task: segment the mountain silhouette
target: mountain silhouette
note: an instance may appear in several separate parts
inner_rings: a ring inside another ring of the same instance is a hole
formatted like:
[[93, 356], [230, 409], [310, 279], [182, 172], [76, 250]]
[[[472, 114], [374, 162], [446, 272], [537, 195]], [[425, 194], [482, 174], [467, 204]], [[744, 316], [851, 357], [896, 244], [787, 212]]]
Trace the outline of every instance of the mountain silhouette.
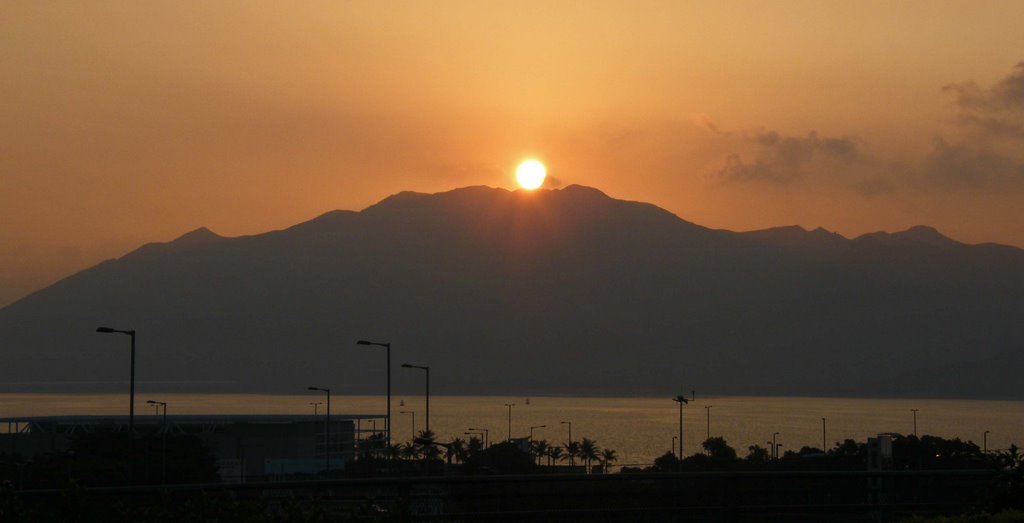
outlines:
[[105, 261], [0, 309], [1, 390], [123, 390], [128, 374], [127, 338], [94, 333], [98, 325], [137, 330], [139, 390], [190, 391], [301, 392], [309, 385], [330, 387], [338, 393], [383, 393], [383, 352], [353, 344], [361, 338], [392, 342], [395, 390], [419, 392], [421, 376], [399, 370], [400, 362], [431, 365], [434, 393], [499, 394], [668, 394], [691, 389], [724, 394], [1024, 398], [1018, 377], [1024, 354], [1024, 250], [994, 244], [966, 245], [923, 226], [896, 233], [873, 233], [850, 239], [828, 231], [786, 227], [742, 233], [704, 228], [650, 204], [614, 199], [591, 187], [571, 186], [556, 190], [518, 191], [473, 186], [437, 194], [398, 193], [360, 212], [333, 211], [283, 230], [227, 239], [201, 228], [171, 242], [145, 245], [119, 259]]

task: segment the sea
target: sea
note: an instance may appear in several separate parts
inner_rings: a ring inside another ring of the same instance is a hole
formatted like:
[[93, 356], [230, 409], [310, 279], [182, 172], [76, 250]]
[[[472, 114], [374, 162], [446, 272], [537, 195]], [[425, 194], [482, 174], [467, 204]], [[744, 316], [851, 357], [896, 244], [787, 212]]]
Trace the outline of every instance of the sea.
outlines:
[[[913, 434], [915, 412], [917, 433], [972, 441], [982, 448], [987, 434], [987, 447], [990, 452], [1024, 444], [1024, 401], [921, 399], [877, 399], [810, 397], [697, 396], [683, 407], [683, 452], [688, 455], [702, 451], [700, 444], [708, 437], [722, 437], [743, 457], [751, 444], [767, 447], [774, 437], [782, 452], [808, 447], [822, 448], [823, 439], [829, 447], [847, 438], [860, 442], [881, 433]], [[586, 437], [617, 453], [616, 466], [646, 466], [671, 449], [679, 428], [679, 405], [670, 397], [430, 396], [430, 429], [443, 441], [470, 437], [465, 434], [470, 428], [487, 429], [491, 443], [530, 436], [553, 445], [564, 445], [569, 439], [570, 424], [574, 442]], [[314, 414], [314, 402], [323, 401], [323, 394], [303, 395], [136, 393], [136, 416], [156, 416], [156, 409], [144, 403], [149, 400], [168, 402], [168, 414]], [[0, 418], [58, 415], [116, 415], [128, 413], [128, 394], [78, 394], [4, 393], [0, 395]], [[393, 441], [404, 442], [426, 426], [425, 398], [421, 395], [394, 395], [392, 401]], [[386, 396], [332, 396], [332, 415], [359, 414], [370, 415], [386, 413]], [[324, 404], [315, 408], [324, 415]], [[367, 422], [361, 423], [364, 430], [371, 428]], [[0, 432], [11, 430], [4, 423]]]

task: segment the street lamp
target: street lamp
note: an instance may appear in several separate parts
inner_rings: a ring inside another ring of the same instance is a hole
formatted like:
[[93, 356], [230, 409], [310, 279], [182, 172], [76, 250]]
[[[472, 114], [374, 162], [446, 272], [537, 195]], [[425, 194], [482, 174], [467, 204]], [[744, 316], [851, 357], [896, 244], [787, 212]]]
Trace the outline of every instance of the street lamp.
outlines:
[[400, 414], [411, 414], [412, 422], [412, 438], [415, 439], [415, 411], [400, 411]]
[[118, 333], [130, 335], [131, 340], [131, 346], [130, 359], [131, 363], [130, 378], [130, 399], [129, 422], [129, 430], [134, 433], [134, 407], [135, 385], [135, 350], [136, 330], [123, 330], [106, 327], [98, 327], [95, 332], [102, 333]]
[[166, 436], [167, 428], [166, 424], [167, 408], [167, 403], [165, 402], [151, 400], [147, 400], [147, 404], [152, 404], [158, 411], [162, 406], [163, 412], [161, 433], [162, 447], [161, 466], [162, 482], [166, 484]]
[[318, 406], [324, 402], [309, 402], [308, 404], [312, 406], [314, 406], [314, 416], [318, 416]]
[[679, 456], [680, 460], [679, 465], [679, 470], [682, 471], [683, 443], [683, 405], [690, 401], [682, 395], [678, 395], [672, 400], [679, 404], [679, 433], [678, 437], [679, 443]]
[[533, 440], [533, 433], [534, 429], [541, 428], [546, 428], [546, 425], [541, 425], [539, 426], [531, 426], [530, 429], [530, 441], [532, 444]]
[[489, 436], [489, 429], [479, 428], [468, 428], [467, 430], [471, 431], [475, 431], [482, 432], [484, 437], [484, 448], [488, 448]]
[[402, 368], [417, 369], [424, 370], [426, 377], [426, 396], [425, 394], [426, 409], [425, 431], [430, 432], [430, 427], [429, 423], [430, 419], [430, 410], [429, 406], [430, 404], [430, 370], [429, 366], [424, 366], [412, 365], [404, 362], [401, 366]]
[[918, 434], [917, 431], [917, 422], [916, 420], [918, 409], [914, 408], [916, 409], [909, 409], [912, 411], [913, 415], [913, 429], [914, 435], [916, 438]]
[[[572, 425], [571, 421], [561, 421], [560, 424], [564, 424], [568, 425], [568, 444], [572, 444]], [[571, 455], [570, 457], [570, 466], [574, 465], [573, 461], [573, 457]]]
[[988, 435], [990, 432], [989, 430], [985, 430], [983, 434], [983, 454], [987, 455], [987, 439]]
[[386, 349], [387, 373], [387, 415], [386, 448], [390, 448], [391, 444], [391, 373], [390, 369], [391, 353], [391, 343], [374, 342], [365, 340], [359, 340], [355, 343], [359, 345], [370, 346], [378, 346]]
[[781, 433], [777, 432], [773, 432], [772, 439], [772, 458], [773, 460], [778, 458], [778, 449], [779, 445], [776, 442], [777, 436]]
[[515, 403], [506, 403], [505, 406], [508, 407], [508, 441], [511, 441], [511, 423], [512, 411], [512, 407], [516, 405]]
[[826, 417], [821, 417], [822, 425], [822, 450], [823, 454], [827, 453], [826, 434]]
[[325, 392], [326, 396], [327, 409], [326, 414], [325, 444], [326, 464], [326, 471], [328, 475], [330, 472], [330, 452], [331, 454], [330, 444], [331, 440], [330, 435], [330, 404], [331, 392], [329, 388], [311, 387], [307, 390]]
[[672, 438], [672, 447], [671, 452], [674, 457], [676, 454], [676, 443], [678, 439], [678, 436], [673, 435]]
[[710, 405], [707, 405], [703, 407], [706, 409], [707, 419], [707, 440], [711, 440], [710, 425], [710, 409], [714, 406]]

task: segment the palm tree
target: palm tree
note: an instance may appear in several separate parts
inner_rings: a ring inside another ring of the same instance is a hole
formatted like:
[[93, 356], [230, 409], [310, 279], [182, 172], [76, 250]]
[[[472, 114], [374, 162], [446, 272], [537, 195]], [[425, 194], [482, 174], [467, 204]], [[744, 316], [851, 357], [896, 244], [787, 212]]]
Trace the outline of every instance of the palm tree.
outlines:
[[587, 473], [590, 473], [592, 460], [595, 460], [599, 459], [599, 449], [595, 441], [588, 438], [584, 437], [579, 446], [579, 456], [585, 460], [585, 469]]
[[549, 467], [552, 463], [552, 461], [557, 462], [565, 459], [565, 455], [562, 447], [554, 446], [549, 449], [548, 454], [548, 461]]
[[579, 456], [580, 448], [579, 442], [570, 442], [565, 445], [565, 451], [570, 463], [570, 466], [574, 466], [574, 461], [575, 457]]
[[467, 451], [467, 457], [476, 455], [482, 451], [483, 447], [481, 439], [473, 435], [469, 440], [467, 444], [466, 453]]
[[467, 444], [465, 440], [461, 438], [456, 438], [451, 441], [450, 446], [453, 457], [456, 461], [460, 463], [464, 461], [467, 456]]
[[411, 442], [401, 445], [400, 450], [401, 456], [405, 459], [415, 459], [419, 456], [420, 450], [418, 446]]
[[[436, 445], [423, 445], [419, 452], [428, 459], [438, 459], [440, 456], [440, 451]], [[418, 435], [419, 438], [427, 439], [432, 441], [437, 437], [433, 431], [425, 430]]]
[[601, 457], [603, 461], [604, 472], [607, 473], [609, 472], [609, 464], [617, 460], [617, 456], [615, 450], [609, 448], [605, 448], [601, 453]]
[[533, 453], [538, 464], [543, 456], [546, 456], [548, 451], [550, 447], [546, 440], [536, 440], [531, 443], [531, 450]]

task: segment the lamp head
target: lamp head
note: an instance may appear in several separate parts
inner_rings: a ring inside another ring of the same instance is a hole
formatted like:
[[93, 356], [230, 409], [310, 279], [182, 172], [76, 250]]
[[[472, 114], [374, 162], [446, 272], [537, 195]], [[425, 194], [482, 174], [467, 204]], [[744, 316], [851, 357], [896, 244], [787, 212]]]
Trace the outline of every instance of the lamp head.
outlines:
[[373, 345], [373, 343], [369, 341], [365, 340], [358, 340], [357, 343], [359, 345]]
[[681, 395], [678, 395], [672, 400], [678, 402], [681, 404], [685, 404], [689, 403], [689, 401], [685, 396]]
[[112, 328], [108, 327], [98, 327], [95, 332], [102, 333], [113, 333], [116, 331]]

